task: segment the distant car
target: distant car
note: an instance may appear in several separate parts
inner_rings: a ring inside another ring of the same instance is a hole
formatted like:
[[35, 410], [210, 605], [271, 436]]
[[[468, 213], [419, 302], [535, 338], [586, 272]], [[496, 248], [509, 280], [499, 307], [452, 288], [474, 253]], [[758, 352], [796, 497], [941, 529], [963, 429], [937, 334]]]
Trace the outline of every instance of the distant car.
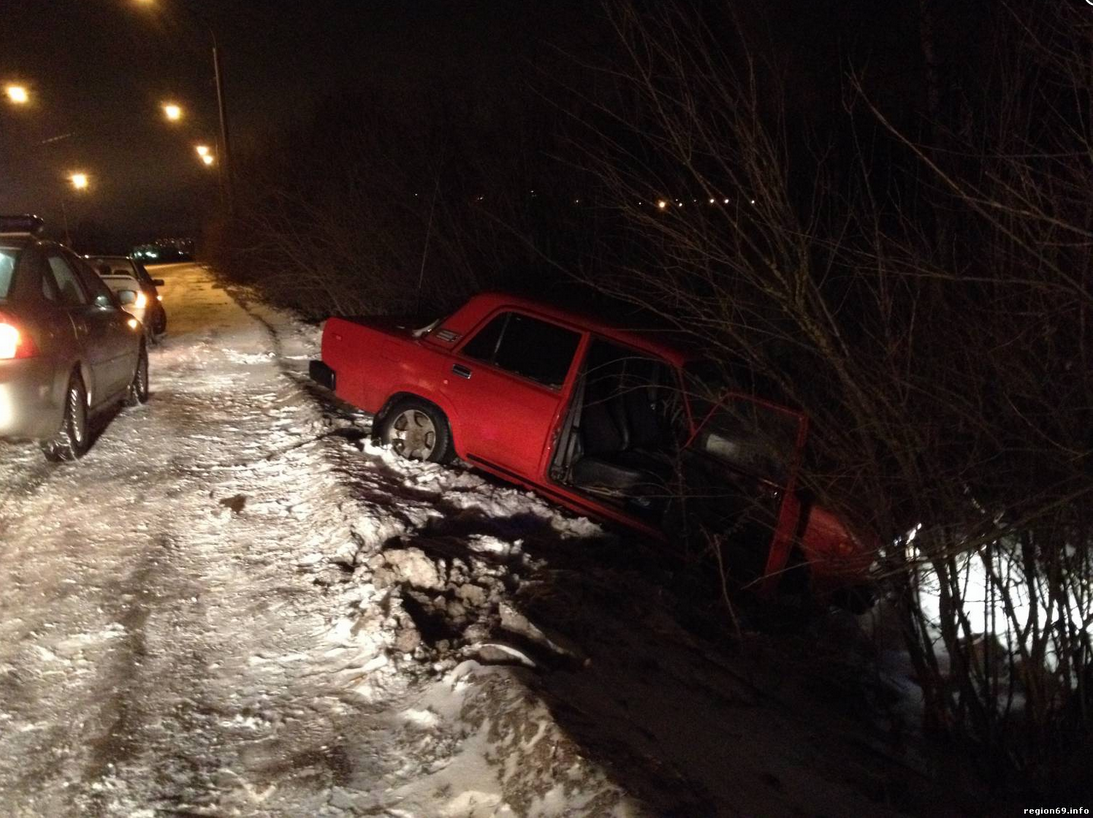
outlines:
[[152, 278], [142, 263], [132, 258], [124, 256], [90, 255], [87, 260], [101, 273], [109, 268], [110, 274], [129, 275], [140, 281], [140, 291], [144, 293], [147, 303], [144, 307], [152, 336], [157, 337], [166, 332], [167, 324], [166, 314], [158, 288], [164, 286], [163, 279]]
[[89, 417], [122, 401], [132, 405], [146, 402], [149, 396], [148, 353], [139, 322], [123, 310], [118, 300], [85, 260], [60, 245], [40, 238], [41, 219], [25, 217], [0, 217], [0, 438], [37, 440], [48, 460], [73, 460], [82, 456], [89, 446]]
[[602, 321], [530, 300], [490, 293], [476, 296], [450, 317], [417, 331], [394, 319], [329, 318], [323, 330], [321, 359], [310, 363], [311, 376], [343, 399], [375, 415], [374, 434], [404, 457], [444, 462], [456, 455], [474, 466], [527, 487], [580, 512], [611, 520], [661, 539], [673, 539], [690, 527], [700, 542], [707, 537], [724, 544], [734, 576], [769, 593], [794, 576], [804, 578], [817, 595], [851, 592], [861, 600], [875, 545], [873, 538], [855, 534], [845, 521], [796, 490], [808, 423], [801, 413], [722, 383], [701, 357], [665, 342], [662, 337], [619, 329]]

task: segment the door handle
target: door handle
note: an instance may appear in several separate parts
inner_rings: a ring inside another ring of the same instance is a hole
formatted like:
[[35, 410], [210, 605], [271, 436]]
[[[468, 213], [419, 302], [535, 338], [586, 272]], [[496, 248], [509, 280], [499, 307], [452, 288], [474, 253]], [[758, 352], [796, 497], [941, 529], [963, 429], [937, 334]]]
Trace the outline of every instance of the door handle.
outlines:
[[454, 364], [451, 370], [454, 374], [466, 379], [470, 379], [472, 375], [472, 370], [465, 366], [458, 364]]

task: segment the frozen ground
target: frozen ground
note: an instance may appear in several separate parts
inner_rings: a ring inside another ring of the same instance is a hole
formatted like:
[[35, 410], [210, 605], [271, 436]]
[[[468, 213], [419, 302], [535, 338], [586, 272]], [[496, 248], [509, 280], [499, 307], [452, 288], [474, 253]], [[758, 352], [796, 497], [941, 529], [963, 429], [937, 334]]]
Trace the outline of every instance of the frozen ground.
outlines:
[[850, 628], [790, 638], [756, 638], [729, 652], [713, 628], [695, 627], [663, 561], [529, 495], [465, 471], [398, 461], [365, 440], [369, 419], [323, 397], [304, 378], [307, 358], [317, 353], [318, 332], [237, 292], [234, 298], [198, 265], [161, 266], [171, 334], [152, 354], [152, 400], [111, 418], [88, 455], [76, 465], [48, 466], [33, 446], [0, 445], [0, 814], [13, 816], [324, 815], [425, 816], [825, 815], [946, 814], [955, 804], [935, 799], [934, 774], [881, 711], [893, 687], [869, 676], [840, 641], [857, 639]]

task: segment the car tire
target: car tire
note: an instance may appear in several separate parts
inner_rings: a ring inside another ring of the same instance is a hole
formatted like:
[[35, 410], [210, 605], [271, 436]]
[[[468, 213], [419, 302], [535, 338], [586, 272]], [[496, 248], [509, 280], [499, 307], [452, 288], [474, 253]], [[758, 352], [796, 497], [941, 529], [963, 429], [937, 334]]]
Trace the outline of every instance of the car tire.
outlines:
[[137, 366], [132, 380], [127, 389], [125, 400], [125, 405], [132, 407], [146, 403], [149, 398], [149, 369], [148, 354], [146, 345], [142, 344], [140, 349]]
[[396, 453], [405, 458], [440, 463], [449, 462], [453, 456], [452, 437], [447, 418], [436, 406], [421, 400], [408, 399], [398, 402], [385, 413], [379, 425], [377, 437], [382, 444], [390, 446]]
[[81, 457], [89, 449], [90, 441], [86, 389], [78, 373], [72, 372], [66, 390], [64, 411], [61, 427], [53, 438], [40, 444], [46, 459], [53, 462], [74, 461]]

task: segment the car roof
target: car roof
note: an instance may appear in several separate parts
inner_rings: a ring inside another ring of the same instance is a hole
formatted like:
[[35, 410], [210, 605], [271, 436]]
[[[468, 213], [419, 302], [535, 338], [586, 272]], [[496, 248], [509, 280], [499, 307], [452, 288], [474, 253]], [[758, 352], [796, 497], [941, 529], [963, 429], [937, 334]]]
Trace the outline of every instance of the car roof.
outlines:
[[[508, 307], [534, 314], [615, 340], [624, 345], [661, 357], [678, 366], [701, 356], [687, 348], [685, 343], [659, 336], [669, 334], [654, 330], [632, 329], [583, 311], [564, 308], [545, 301], [499, 292], [484, 292], [472, 297], [460, 312], [470, 309], [474, 314], [474, 323], [499, 309]], [[464, 327], [462, 332], [469, 331], [473, 327]]]

